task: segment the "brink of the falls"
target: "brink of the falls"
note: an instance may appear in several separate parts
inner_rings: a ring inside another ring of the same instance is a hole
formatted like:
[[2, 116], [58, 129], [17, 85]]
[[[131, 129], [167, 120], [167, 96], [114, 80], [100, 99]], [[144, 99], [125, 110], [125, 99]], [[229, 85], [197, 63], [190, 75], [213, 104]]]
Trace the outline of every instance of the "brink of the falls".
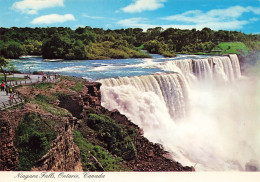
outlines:
[[241, 75], [239, 61], [237, 55], [230, 55], [228, 56], [219, 56], [201, 59], [170, 60], [156, 65], [160, 69], [167, 71], [167, 73], [159, 73], [151, 75], [113, 78], [100, 80], [102, 84], [101, 90], [102, 94], [102, 105], [108, 109], [118, 109], [121, 113], [126, 115], [132, 122], [143, 128], [145, 137], [153, 142], [162, 144], [166, 150], [170, 152], [174, 159], [185, 165], [195, 166], [196, 170], [212, 171], [237, 170], [259, 170], [258, 162], [260, 158], [259, 150], [260, 144], [259, 92], [259, 78], [250, 78]]

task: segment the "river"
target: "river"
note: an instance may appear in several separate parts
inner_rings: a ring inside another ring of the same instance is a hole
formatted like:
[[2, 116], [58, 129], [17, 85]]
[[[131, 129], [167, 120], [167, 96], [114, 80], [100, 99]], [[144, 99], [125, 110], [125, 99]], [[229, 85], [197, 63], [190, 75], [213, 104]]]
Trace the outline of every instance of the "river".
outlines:
[[179, 55], [175, 58], [164, 58], [158, 55], [153, 55], [153, 58], [141, 59], [95, 60], [72, 61], [52, 60], [45, 60], [40, 57], [25, 57], [21, 59], [12, 61], [18, 70], [25, 72], [41, 71], [81, 77], [91, 80], [102, 82], [102, 105], [110, 110], [117, 109], [144, 130], [144, 136], [153, 142], [162, 144], [166, 150], [170, 152], [173, 158], [184, 165], [194, 166], [197, 171], [228, 171], [259, 170], [260, 155], [259, 151], [260, 145], [260, 102], [260, 82], [258, 77], [243, 76], [240, 71], [239, 61], [236, 55], [223, 56], [219, 57], [188, 55]]

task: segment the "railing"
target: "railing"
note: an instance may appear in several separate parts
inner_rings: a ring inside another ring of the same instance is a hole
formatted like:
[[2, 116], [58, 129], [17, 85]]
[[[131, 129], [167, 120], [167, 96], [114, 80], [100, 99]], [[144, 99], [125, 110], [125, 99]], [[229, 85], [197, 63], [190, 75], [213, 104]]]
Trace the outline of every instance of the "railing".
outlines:
[[[51, 76], [51, 77], [44, 79], [32, 80], [33, 79], [25, 80], [13, 81], [9, 81], [5, 82], [10, 86], [25, 85], [31, 85], [39, 83], [53, 83], [59, 80], [59, 77], [57, 77]], [[1, 102], [0, 103], [0, 110], [6, 109], [10, 107], [14, 106], [23, 102], [24, 102], [24, 100], [20, 95], [19, 93], [14, 91], [13, 93], [9, 93], [15, 97], [12, 99], [11, 100], [9, 96], [9, 100], [8, 100]], [[8, 97], [8, 92], [7, 95]]]
[[37, 83], [48, 83], [55, 82], [60, 79], [56, 78], [55, 80], [55, 77], [49, 77], [51, 78], [47, 78], [44, 80], [39, 80], [41, 79], [35, 80], [30, 80], [32, 79], [25, 80], [9, 81], [5, 82], [10, 86], [25, 85], [31, 85]]

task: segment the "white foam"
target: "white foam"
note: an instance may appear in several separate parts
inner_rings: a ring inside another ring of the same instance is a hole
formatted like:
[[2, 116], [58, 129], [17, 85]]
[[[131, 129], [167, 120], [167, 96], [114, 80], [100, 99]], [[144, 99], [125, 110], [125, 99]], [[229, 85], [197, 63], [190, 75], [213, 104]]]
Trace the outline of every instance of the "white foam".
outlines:
[[118, 66], [114, 66], [106, 64], [103, 64], [106, 66], [102, 66], [94, 67], [88, 70], [88, 71], [92, 72], [96, 72], [107, 71], [114, 69], [118, 69], [119, 67]]
[[[182, 77], [170, 76], [174, 74], [150, 75], [146, 76], [101, 80], [102, 84], [102, 105], [111, 110], [117, 109], [124, 114], [135, 123], [144, 129], [144, 134], [151, 142], [160, 143], [173, 155], [174, 159], [185, 165], [194, 166], [196, 170], [212, 171], [235, 170], [245, 170], [245, 164], [252, 159], [256, 160], [260, 160], [260, 154], [258, 151], [260, 147], [260, 92], [260, 80], [242, 77], [236, 78], [234, 67], [229, 65], [230, 61], [226, 56], [221, 60], [217, 57], [220, 66], [216, 68], [220, 69], [222, 74], [214, 72], [213, 66], [209, 60], [196, 60], [197, 68], [174, 64], [180, 69], [174, 68]], [[215, 79], [216, 75], [224, 74], [227, 81]], [[193, 80], [188, 81], [189, 74], [193, 74], [194, 69], [196, 71]], [[187, 86], [187, 84], [191, 85], [192, 82], [192, 87]], [[160, 66], [165, 63], [159, 63]], [[225, 61], [229, 61], [226, 65]]]
[[88, 69], [88, 66], [73, 66], [69, 67], [58, 68], [57, 70], [57, 68], [53, 69], [47, 69], [41, 71], [50, 72], [73, 72], [77, 73], [84, 72]]

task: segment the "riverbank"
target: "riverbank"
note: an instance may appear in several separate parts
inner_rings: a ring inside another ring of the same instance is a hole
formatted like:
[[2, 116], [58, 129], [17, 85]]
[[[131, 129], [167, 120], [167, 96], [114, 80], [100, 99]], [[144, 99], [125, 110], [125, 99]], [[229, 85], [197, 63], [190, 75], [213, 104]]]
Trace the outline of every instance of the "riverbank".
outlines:
[[[189, 171], [194, 170], [190, 167], [183, 167], [181, 164], [170, 159], [166, 151], [160, 145], [151, 143], [144, 137], [141, 129], [130, 121], [116, 110], [109, 111], [101, 106], [100, 82], [90, 82], [80, 78], [74, 77], [62, 77], [60, 81], [56, 83], [52, 83], [38, 84], [30, 86], [22, 86], [16, 89], [26, 100], [24, 104], [12, 110], [0, 111], [1, 131], [1, 160], [0, 164], [1, 170], [7, 171], [12, 170], [56, 171], [164, 171]], [[25, 141], [23, 137], [28, 137]]]

